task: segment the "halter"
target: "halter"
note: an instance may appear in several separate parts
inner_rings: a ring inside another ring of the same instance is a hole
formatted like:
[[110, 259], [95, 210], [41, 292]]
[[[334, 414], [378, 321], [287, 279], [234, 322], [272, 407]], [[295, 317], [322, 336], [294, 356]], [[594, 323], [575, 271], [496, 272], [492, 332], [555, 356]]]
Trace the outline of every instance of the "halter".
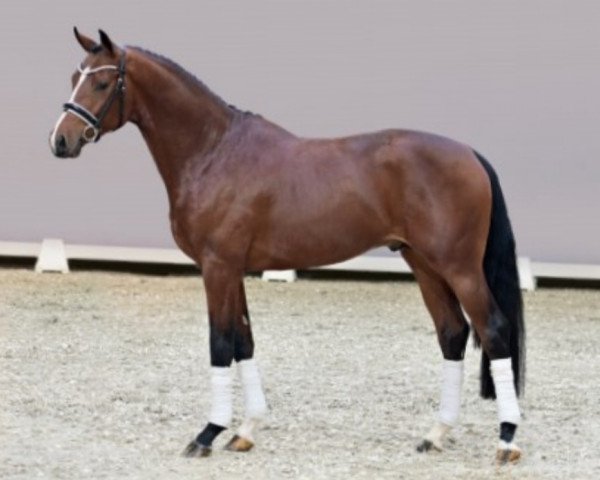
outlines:
[[113, 70], [117, 71], [118, 75], [116, 86], [104, 104], [97, 116], [92, 113], [81, 105], [73, 101], [65, 103], [63, 106], [64, 111], [75, 115], [87, 123], [83, 133], [83, 139], [87, 142], [98, 141], [101, 130], [101, 125], [109, 110], [117, 97], [119, 97], [119, 123], [117, 128], [121, 127], [123, 123], [124, 107], [124, 99], [125, 87], [124, 83], [125, 75], [125, 56], [123, 53], [118, 66], [110, 65], [105, 65], [90, 69], [83, 69], [78, 65], [78, 70], [81, 75], [90, 75], [105, 70]]

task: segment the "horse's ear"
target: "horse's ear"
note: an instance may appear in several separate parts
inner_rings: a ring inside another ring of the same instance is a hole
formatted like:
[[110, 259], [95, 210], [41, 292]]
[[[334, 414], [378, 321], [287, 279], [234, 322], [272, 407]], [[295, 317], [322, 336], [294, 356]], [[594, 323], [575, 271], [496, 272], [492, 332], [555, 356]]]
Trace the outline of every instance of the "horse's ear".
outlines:
[[99, 45], [95, 41], [88, 37], [79, 33], [77, 27], [74, 27], [73, 30], [76, 38], [78, 42], [86, 52], [91, 53], [95, 53], [99, 50]]
[[114, 54], [114, 49], [113, 42], [103, 30], [99, 29], [99, 32], [101, 44], [110, 54]]

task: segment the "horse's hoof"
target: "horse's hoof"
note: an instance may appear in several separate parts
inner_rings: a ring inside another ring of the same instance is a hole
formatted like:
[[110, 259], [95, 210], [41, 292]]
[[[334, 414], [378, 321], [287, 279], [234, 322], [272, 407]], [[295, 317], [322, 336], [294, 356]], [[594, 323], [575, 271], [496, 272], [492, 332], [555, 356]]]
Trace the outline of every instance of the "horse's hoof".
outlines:
[[229, 451], [242, 452], [246, 452], [252, 449], [255, 444], [253, 442], [238, 435], [234, 435], [224, 448]]
[[443, 439], [445, 438], [451, 427], [447, 425], [440, 422], [437, 422], [432, 428], [429, 433], [425, 436], [420, 444], [415, 448], [419, 453], [427, 452], [434, 450], [441, 452], [443, 449]]
[[438, 443], [428, 439], [423, 439], [421, 443], [416, 447], [417, 452], [423, 453], [428, 452], [433, 450], [434, 451], [440, 452], [443, 450], [441, 444]]
[[191, 442], [187, 446], [182, 453], [182, 457], [195, 458], [207, 457], [211, 455], [212, 449], [210, 446], [206, 446], [201, 444], [195, 440]]
[[517, 463], [520, 459], [522, 455], [521, 449], [514, 444], [501, 441], [497, 449], [496, 456], [496, 463], [498, 466]]
[[428, 440], [423, 440], [416, 448], [417, 451], [421, 453], [423, 453], [429, 451], [433, 446], [432, 442]]
[[440, 451], [442, 450], [441, 446], [437, 445], [433, 442], [431, 440], [425, 439], [416, 447], [417, 452], [423, 453], [431, 451], [431, 450]]

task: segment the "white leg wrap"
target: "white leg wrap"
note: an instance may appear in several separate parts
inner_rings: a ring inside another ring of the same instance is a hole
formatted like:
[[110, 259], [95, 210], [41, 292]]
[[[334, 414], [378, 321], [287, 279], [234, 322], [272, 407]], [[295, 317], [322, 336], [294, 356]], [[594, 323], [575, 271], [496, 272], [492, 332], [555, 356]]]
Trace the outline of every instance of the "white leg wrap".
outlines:
[[232, 388], [231, 367], [211, 367], [211, 409], [209, 418], [209, 422], [219, 426], [228, 427], [232, 418]]
[[514, 385], [514, 377], [512, 369], [512, 363], [511, 358], [491, 360], [491, 371], [494, 383], [496, 393], [498, 413], [498, 418], [500, 423], [507, 422], [517, 425], [520, 423], [521, 416]]
[[245, 418], [237, 432], [239, 436], [254, 442], [253, 431], [265, 417], [268, 410], [257, 365], [255, 359], [249, 359], [238, 362], [238, 370], [243, 389], [245, 408]]
[[238, 371], [242, 383], [243, 389], [245, 408], [245, 414], [246, 418], [255, 418], [259, 419], [265, 416], [267, 410], [267, 406], [261, 383], [261, 380], [255, 359], [249, 359], [238, 362]]
[[444, 360], [442, 372], [442, 380], [441, 397], [438, 418], [439, 422], [451, 427], [457, 423], [460, 410], [461, 398], [461, 393], [464, 371], [464, 362], [461, 360], [458, 361]]

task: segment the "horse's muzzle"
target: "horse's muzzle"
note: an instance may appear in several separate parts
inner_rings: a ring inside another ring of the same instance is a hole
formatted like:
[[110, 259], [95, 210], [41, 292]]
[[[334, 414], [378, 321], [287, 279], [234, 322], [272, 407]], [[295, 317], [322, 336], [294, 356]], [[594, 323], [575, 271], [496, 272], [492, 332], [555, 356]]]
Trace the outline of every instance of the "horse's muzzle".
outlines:
[[55, 140], [55, 144], [51, 146], [53, 150], [54, 155], [61, 158], [64, 158], [68, 156], [68, 148], [66, 139], [64, 135], [58, 135]]
[[53, 138], [51, 134], [50, 141], [50, 147], [52, 152], [56, 157], [61, 158], [73, 158], [78, 156], [80, 152], [81, 148], [80, 142], [75, 142], [75, 145], [70, 146], [66, 136], [62, 134], [58, 134]]

